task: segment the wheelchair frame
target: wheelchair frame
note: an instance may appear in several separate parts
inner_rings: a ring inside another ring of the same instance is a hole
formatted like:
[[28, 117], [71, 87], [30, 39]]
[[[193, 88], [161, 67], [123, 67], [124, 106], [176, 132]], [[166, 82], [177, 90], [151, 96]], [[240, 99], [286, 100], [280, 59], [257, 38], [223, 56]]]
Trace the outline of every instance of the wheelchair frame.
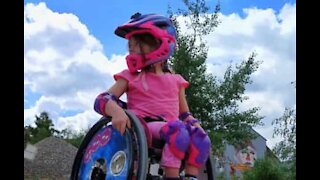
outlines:
[[[128, 148], [129, 154], [126, 156], [132, 156], [127, 158], [123, 154], [124, 161], [120, 166], [124, 167], [126, 165], [128, 172], [124, 172], [126, 177], [127, 178], [123, 178], [112, 176], [107, 176], [110, 174], [114, 174], [112, 168], [105, 167], [104, 161], [105, 157], [97, 158], [91, 158], [91, 167], [84, 167], [92, 170], [87, 170], [87, 171], [84, 178], [81, 174], [84, 168], [83, 167], [87, 165], [84, 160], [88, 152], [88, 147], [92, 144], [95, 137], [99, 132], [103, 129], [111, 128], [111, 132], [113, 127], [107, 125], [111, 122], [111, 117], [103, 117], [95, 124], [91, 127], [89, 131], [84, 138], [78, 150], [73, 163], [72, 169], [71, 176], [70, 180], [90, 179], [92, 180], [113, 179], [118, 178], [116, 179], [144, 180], [148, 179], [152, 180], [161, 179], [162, 177], [161, 173], [157, 175], [151, 175], [150, 168], [151, 164], [158, 164], [149, 155], [153, 154], [149, 151], [153, 149], [148, 148], [147, 141], [144, 129], [140, 121], [135, 114], [127, 110], [124, 110], [128, 116], [131, 122], [131, 129], [127, 129], [123, 137], [127, 139], [126, 142], [126, 147]], [[214, 180], [212, 158], [211, 154], [204, 166], [201, 169], [199, 178], [203, 179]], [[109, 166], [112, 166], [114, 162], [111, 161]], [[115, 157], [117, 153], [112, 155]], [[206, 173], [208, 177], [202, 177], [205, 176]], [[98, 154], [93, 154], [96, 157]], [[160, 160], [160, 157], [155, 158]], [[100, 163], [101, 166], [96, 165]], [[120, 133], [117, 131], [118, 135]], [[88, 154], [91, 156], [92, 154]], [[154, 153], [153, 157], [155, 157]], [[97, 159], [94, 161], [92, 160]]]

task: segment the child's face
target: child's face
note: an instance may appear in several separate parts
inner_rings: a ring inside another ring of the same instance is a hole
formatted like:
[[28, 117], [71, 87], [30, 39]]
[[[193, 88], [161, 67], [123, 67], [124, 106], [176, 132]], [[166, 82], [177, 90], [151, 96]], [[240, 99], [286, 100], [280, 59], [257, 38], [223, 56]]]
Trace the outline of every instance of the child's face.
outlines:
[[130, 37], [128, 43], [129, 53], [136, 54], [147, 54], [151, 52], [157, 48], [158, 41], [153, 38], [148, 37], [145, 35], [140, 35], [134, 36], [134, 35]]

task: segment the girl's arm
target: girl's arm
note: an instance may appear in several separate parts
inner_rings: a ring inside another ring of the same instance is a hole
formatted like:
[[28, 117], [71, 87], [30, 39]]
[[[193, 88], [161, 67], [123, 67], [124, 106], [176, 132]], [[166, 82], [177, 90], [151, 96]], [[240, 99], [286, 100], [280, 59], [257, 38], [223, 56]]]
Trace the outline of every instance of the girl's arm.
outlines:
[[[106, 104], [104, 109], [104, 113], [112, 117], [112, 126], [123, 134], [127, 125], [128, 128], [131, 128], [130, 120], [122, 108], [118, 105], [116, 101], [110, 100], [108, 100]], [[111, 95], [116, 96], [114, 97], [118, 98], [127, 90], [128, 84], [126, 80], [122, 78], [119, 78], [114, 85], [113, 84], [107, 92]]]
[[[187, 101], [185, 95], [185, 88], [183, 87], [180, 88], [179, 97], [179, 112], [181, 113], [185, 112], [189, 112], [189, 109]], [[189, 117], [189, 116], [191, 117], [192, 115], [187, 116]]]
[[[185, 113], [189, 114], [183, 118], [183, 121], [187, 121], [190, 120], [195, 119], [189, 111], [189, 109], [187, 101], [185, 95], [185, 88], [183, 87], [181, 87], [179, 94], [179, 110], [180, 114]], [[193, 126], [201, 127], [199, 123], [197, 122], [198, 123], [194, 123]]]

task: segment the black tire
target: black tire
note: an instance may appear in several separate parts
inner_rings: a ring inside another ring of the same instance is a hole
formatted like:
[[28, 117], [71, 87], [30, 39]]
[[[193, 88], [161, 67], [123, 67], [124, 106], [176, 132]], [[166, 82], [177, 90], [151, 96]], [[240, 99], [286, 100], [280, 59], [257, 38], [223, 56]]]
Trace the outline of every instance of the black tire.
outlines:
[[134, 147], [138, 147], [140, 148], [137, 148], [137, 152], [135, 154], [136, 159], [137, 157], [138, 162], [137, 166], [138, 168], [137, 175], [137, 179], [140, 180], [144, 180], [147, 178], [148, 168], [148, 148], [147, 141], [144, 128], [143, 127], [140, 121], [136, 116], [135, 114], [129, 111], [126, 111], [127, 114], [131, 121], [131, 125], [135, 134], [136, 138], [132, 138], [138, 140], [137, 142], [137, 146]]
[[213, 167], [214, 169], [213, 165], [213, 162], [212, 155], [210, 155], [206, 162], [206, 169], [208, 176], [208, 180], [214, 180], [214, 176], [213, 172], [214, 174]]
[[112, 120], [111, 119], [110, 117], [102, 117], [97, 123], [93, 125], [85, 136], [79, 148], [75, 157], [74, 162], [72, 167], [71, 178], [69, 179], [74, 180], [78, 180], [78, 176], [83, 156], [84, 156], [85, 150], [93, 136], [98, 132], [98, 130]]

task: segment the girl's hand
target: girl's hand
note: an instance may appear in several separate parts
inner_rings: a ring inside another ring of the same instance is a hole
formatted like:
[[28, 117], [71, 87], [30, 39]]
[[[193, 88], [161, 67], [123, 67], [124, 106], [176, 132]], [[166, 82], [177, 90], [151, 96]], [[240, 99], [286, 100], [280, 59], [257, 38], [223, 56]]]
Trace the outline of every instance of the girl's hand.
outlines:
[[129, 119], [125, 112], [123, 111], [125, 110], [118, 108], [120, 109], [118, 109], [113, 113], [112, 118], [112, 126], [120, 132], [122, 136], [124, 134], [126, 127], [131, 128], [131, 124]]
[[194, 123], [193, 126], [200, 128], [204, 133], [205, 131], [204, 130], [198, 122], [196, 123]]

